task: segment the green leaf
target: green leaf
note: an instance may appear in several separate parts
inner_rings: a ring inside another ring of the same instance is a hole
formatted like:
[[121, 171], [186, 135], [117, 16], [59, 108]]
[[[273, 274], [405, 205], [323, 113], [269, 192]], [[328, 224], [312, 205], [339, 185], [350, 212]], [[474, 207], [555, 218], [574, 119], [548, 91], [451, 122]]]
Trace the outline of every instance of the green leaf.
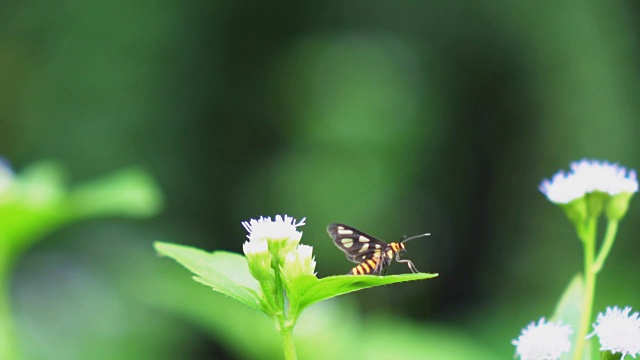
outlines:
[[[566, 288], [557, 305], [551, 321], [562, 321], [563, 324], [570, 325], [574, 332], [570, 338], [572, 344], [576, 344], [576, 330], [579, 329], [583, 312], [585, 292], [583, 278], [580, 273], [575, 275]], [[590, 359], [589, 346], [587, 342], [587, 346], [585, 349], [585, 359]], [[575, 348], [573, 345], [570, 351], [570, 353], [565, 357], [573, 359]]]
[[154, 248], [161, 254], [173, 259], [197, 275], [194, 280], [211, 287], [216, 291], [231, 297], [255, 309], [263, 311], [260, 287], [259, 283], [251, 276], [245, 257], [239, 254], [222, 251], [217, 251], [210, 253], [191, 247], [168, 243], [154, 242]]
[[552, 320], [556, 321], [560, 320], [565, 324], [576, 326], [580, 323], [584, 301], [584, 282], [581, 274], [576, 274], [566, 288], [556, 307]]
[[70, 209], [84, 217], [112, 215], [125, 215], [135, 217], [146, 217], [157, 213], [162, 205], [162, 194], [152, 178], [145, 172], [136, 168], [122, 170], [110, 175], [79, 186], [69, 194]]
[[309, 275], [301, 277], [296, 284], [297, 294], [289, 294], [293, 306], [293, 299], [298, 300], [298, 312], [312, 304], [320, 301], [344, 294], [368, 288], [402, 282], [433, 278], [439, 274], [423, 273], [407, 274], [384, 276], [377, 276], [365, 275], [361, 276], [347, 275], [332, 276], [319, 279], [314, 276]]

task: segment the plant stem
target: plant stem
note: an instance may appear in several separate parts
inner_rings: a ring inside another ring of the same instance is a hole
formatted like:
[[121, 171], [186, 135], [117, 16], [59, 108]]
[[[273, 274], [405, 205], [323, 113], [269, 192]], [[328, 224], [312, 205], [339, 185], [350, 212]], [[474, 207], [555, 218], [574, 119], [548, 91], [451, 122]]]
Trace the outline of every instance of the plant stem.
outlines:
[[0, 359], [5, 359], [10, 360], [17, 359], [18, 355], [16, 345], [16, 340], [14, 324], [12, 316], [10, 294], [10, 259], [6, 248], [0, 248]]
[[278, 319], [279, 319], [281, 326], [283, 322], [282, 320], [286, 317], [286, 313], [285, 292], [283, 283], [282, 276], [279, 265], [273, 266], [275, 276], [275, 299]]
[[280, 330], [281, 335], [283, 343], [283, 345], [285, 360], [296, 360], [297, 358], [294, 341], [293, 340], [293, 333], [292, 335], [293, 326], [284, 325]]
[[276, 265], [272, 267], [275, 273], [276, 302], [278, 309], [276, 314], [276, 318], [278, 323], [277, 327], [280, 332], [282, 338], [285, 360], [297, 360], [297, 357], [293, 340], [293, 336], [292, 332], [295, 321], [290, 321], [289, 318], [292, 315], [287, 308], [289, 304], [286, 298], [284, 283], [280, 269], [279, 263], [279, 259], [275, 258]]
[[580, 326], [577, 335], [576, 343], [575, 360], [582, 360], [586, 345], [586, 336], [590, 325], [596, 285], [596, 272], [593, 271], [593, 267], [595, 255], [597, 228], [597, 218], [589, 218], [583, 240], [584, 254], [584, 267], [585, 295]]
[[603, 244], [593, 265], [592, 271], [596, 274], [601, 270], [603, 265], [606, 260], [614, 242], [617, 232], [619, 222], [616, 220], [610, 220], [607, 225], [607, 228], [605, 234], [605, 238]]

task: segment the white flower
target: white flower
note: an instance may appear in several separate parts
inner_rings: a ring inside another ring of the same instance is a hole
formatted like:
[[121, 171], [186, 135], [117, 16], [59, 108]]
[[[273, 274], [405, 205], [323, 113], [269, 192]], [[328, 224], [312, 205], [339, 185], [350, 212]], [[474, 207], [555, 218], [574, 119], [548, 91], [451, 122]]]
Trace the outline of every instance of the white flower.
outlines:
[[305, 218], [298, 222], [293, 217], [277, 215], [273, 221], [269, 216], [242, 222], [248, 233], [247, 238], [250, 239], [243, 244], [243, 249], [252, 276], [259, 281], [266, 297], [271, 299], [277, 291], [283, 291], [275, 288], [277, 273], [281, 272], [285, 285], [301, 275], [314, 274], [315, 264], [312, 253], [312, 247], [307, 245], [299, 245], [302, 234], [296, 227], [304, 225]]
[[524, 329], [518, 339], [512, 341], [512, 344], [516, 346], [516, 352], [521, 360], [552, 360], [559, 359], [562, 354], [569, 351], [570, 347], [569, 335], [573, 332], [568, 325], [563, 325], [559, 322], [555, 324], [551, 322], [546, 322], [544, 318], [541, 318], [538, 323], [532, 322]]
[[283, 270], [283, 274], [290, 279], [292, 279], [301, 275], [315, 275], [315, 269], [316, 263], [313, 257], [313, 246], [305, 245], [299, 244], [295, 251], [287, 254], [285, 260]]
[[261, 217], [257, 220], [253, 219], [242, 223], [248, 233], [247, 237], [249, 240], [243, 244], [243, 250], [246, 256], [252, 275], [259, 280], [271, 277], [275, 266], [282, 266], [288, 253], [293, 252], [300, 241], [302, 233], [297, 231], [297, 227], [304, 225], [304, 217], [299, 223], [293, 218], [286, 215], [284, 217], [277, 215], [273, 221], [268, 217]]
[[258, 255], [264, 253], [268, 253], [268, 245], [266, 241], [246, 241], [243, 245], [243, 252], [247, 255]]
[[638, 185], [636, 173], [634, 170], [627, 171], [627, 169], [616, 164], [612, 164], [605, 161], [601, 161], [584, 159], [579, 162], [574, 162], [570, 165], [574, 176], [581, 179], [584, 183], [586, 192], [601, 191], [613, 196], [623, 192], [627, 192], [634, 193], [638, 191]]
[[576, 186], [575, 176], [572, 174], [567, 174], [563, 171], [560, 171], [555, 174], [551, 180], [546, 179], [540, 184], [539, 189], [542, 193], [546, 195], [551, 202], [565, 204], [584, 196], [586, 192], [584, 190], [581, 186]]
[[278, 214], [273, 221], [268, 217], [260, 217], [258, 220], [254, 219], [242, 222], [242, 224], [248, 232], [247, 238], [252, 242], [267, 241], [271, 246], [273, 242], [284, 243], [292, 250], [299, 243], [302, 233], [297, 231], [297, 227], [304, 225], [305, 217], [299, 223], [292, 217], [285, 215], [284, 218]]
[[622, 353], [622, 360], [626, 355], [630, 355], [635, 358], [636, 355], [640, 353], [640, 324], [639, 313], [635, 312], [631, 315], [628, 314], [632, 311], [631, 307], [625, 307], [623, 311], [616, 307], [608, 307], [605, 314], [602, 313], [598, 314], [597, 321], [593, 326], [595, 331], [587, 337], [597, 335], [600, 341], [601, 347], [601, 351], [609, 351], [612, 353]]
[[273, 271], [271, 267], [272, 258], [270, 253], [268, 250], [268, 245], [266, 241], [254, 241], [252, 242], [248, 241], [243, 244], [243, 251], [245, 254], [250, 271], [254, 278], [260, 281], [267, 279], [271, 279], [273, 275]]
[[627, 169], [618, 165], [603, 161], [584, 159], [579, 162], [574, 162], [570, 164], [571, 171], [567, 174], [562, 170], [555, 174], [551, 180], [544, 179], [539, 188], [551, 201], [555, 203], [566, 204], [587, 194], [596, 191], [602, 192], [613, 196], [623, 193], [634, 193], [638, 191], [638, 183], [636, 173], [634, 170], [627, 171]]

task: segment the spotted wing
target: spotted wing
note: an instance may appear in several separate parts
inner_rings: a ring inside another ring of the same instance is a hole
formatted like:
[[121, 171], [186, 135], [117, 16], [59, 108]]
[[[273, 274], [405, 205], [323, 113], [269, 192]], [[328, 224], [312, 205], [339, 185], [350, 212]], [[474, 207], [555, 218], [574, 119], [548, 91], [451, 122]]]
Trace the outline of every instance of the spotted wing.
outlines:
[[355, 263], [361, 263], [366, 260], [376, 257], [380, 257], [388, 246], [386, 243], [349, 226], [338, 224], [332, 224], [327, 227], [327, 231], [338, 248], [342, 250], [346, 255], [347, 259]]

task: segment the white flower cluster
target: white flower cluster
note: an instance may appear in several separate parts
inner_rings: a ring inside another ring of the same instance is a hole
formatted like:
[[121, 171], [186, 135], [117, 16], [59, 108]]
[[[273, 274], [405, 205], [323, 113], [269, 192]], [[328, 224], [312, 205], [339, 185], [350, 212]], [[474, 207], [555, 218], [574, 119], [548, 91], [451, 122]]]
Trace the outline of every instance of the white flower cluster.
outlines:
[[573, 162], [570, 166], [571, 170], [568, 173], [562, 170], [555, 174], [551, 179], [545, 179], [539, 187], [540, 191], [546, 195], [550, 201], [561, 204], [565, 204], [582, 197], [586, 194], [597, 191], [609, 194], [613, 196], [622, 193], [634, 193], [638, 191], [638, 184], [636, 172], [633, 170], [627, 171], [627, 169], [621, 166], [603, 161], [584, 159], [578, 162]]
[[516, 354], [523, 360], [558, 360], [562, 354], [569, 351], [571, 344], [568, 336], [573, 332], [568, 325], [562, 325], [559, 321], [557, 324], [550, 322], [546, 322], [545, 318], [541, 318], [538, 323], [532, 322], [524, 329], [518, 339], [512, 341], [512, 344], [516, 346]]
[[640, 315], [637, 311], [630, 315], [631, 307], [626, 307], [622, 310], [617, 307], [609, 307], [604, 314], [599, 313], [596, 322], [593, 326], [595, 331], [588, 336], [598, 335], [601, 346], [601, 351], [609, 351], [612, 353], [622, 353], [622, 360], [626, 355], [630, 355], [635, 358], [636, 355], [640, 354]]
[[[589, 338], [597, 334], [601, 345], [600, 351], [608, 351], [614, 354], [620, 353], [623, 359], [628, 355], [634, 357], [640, 354], [640, 315], [637, 311], [631, 314], [631, 307], [626, 307], [622, 310], [617, 307], [608, 307], [605, 313], [598, 314], [596, 322], [593, 326], [595, 331], [586, 337]], [[551, 322], [547, 322], [542, 317], [538, 323], [532, 322], [524, 329], [518, 339], [511, 341], [516, 347], [516, 352], [521, 360], [558, 360], [563, 353], [570, 352], [570, 345], [569, 335], [573, 332], [568, 325], [563, 325], [559, 322], [555, 324]]]
[[273, 221], [270, 217], [262, 217], [241, 223], [248, 232], [247, 238], [250, 239], [243, 244], [243, 250], [246, 256], [252, 275], [260, 281], [270, 279], [275, 275], [274, 270], [282, 271], [285, 282], [290, 281], [302, 275], [314, 275], [316, 262], [314, 260], [311, 246], [299, 244], [303, 233], [296, 229], [304, 225], [305, 218], [298, 222], [292, 217], [286, 215], [282, 216], [277, 215]]

